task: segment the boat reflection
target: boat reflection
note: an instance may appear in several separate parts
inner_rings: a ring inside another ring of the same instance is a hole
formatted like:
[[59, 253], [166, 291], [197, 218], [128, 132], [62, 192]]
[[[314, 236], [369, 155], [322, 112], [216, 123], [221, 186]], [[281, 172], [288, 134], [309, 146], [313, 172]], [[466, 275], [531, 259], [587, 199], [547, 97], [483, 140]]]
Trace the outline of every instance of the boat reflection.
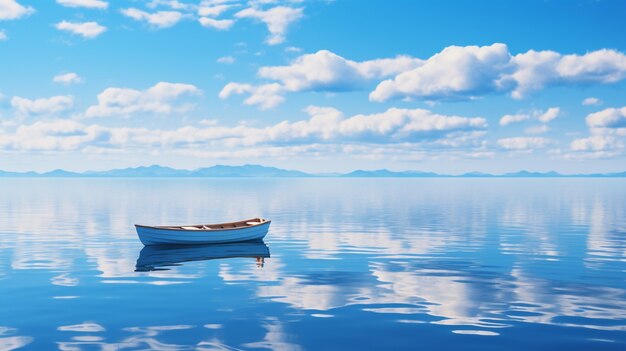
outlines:
[[264, 263], [264, 259], [270, 257], [269, 247], [261, 240], [248, 242], [202, 245], [171, 245], [145, 246], [141, 251], [137, 260], [135, 272], [139, 272], [163, 270], [167, 270], [169, 266], [176, 266], [186, 262], [228, 258], [245, 257], [255, 258], [258, 266], [262, 267]]

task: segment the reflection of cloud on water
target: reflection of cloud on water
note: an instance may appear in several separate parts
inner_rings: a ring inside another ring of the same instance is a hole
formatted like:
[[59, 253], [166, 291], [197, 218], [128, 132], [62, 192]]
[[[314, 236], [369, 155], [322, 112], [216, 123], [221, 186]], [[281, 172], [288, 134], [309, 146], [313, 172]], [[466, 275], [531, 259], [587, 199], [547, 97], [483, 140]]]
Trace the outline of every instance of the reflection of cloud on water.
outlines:
[[17, 329], [0, 326], [0, 351], [7, 351], [16, 350], [21, 348], [33, 342], [33, 337], [23, 336], [19, 336], [13, 335], [17, 333]]
[[292, 341], [292, 337], [285, 333], [283, 324], [277, 318], [269, 318], [262, 326], [267, 330], [263, 340], [256, 342], [244, 344], [243, 346], [247, 348], [258, 348], [269, 349], [275, 351], [298, 351], [303, 349], [300, 346]]

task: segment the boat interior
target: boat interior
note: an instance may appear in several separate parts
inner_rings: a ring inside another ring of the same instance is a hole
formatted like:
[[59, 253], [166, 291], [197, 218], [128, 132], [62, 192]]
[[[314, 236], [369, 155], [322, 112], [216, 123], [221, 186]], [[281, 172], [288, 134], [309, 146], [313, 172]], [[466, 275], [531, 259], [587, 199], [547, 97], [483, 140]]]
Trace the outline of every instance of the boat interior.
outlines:
[[202, 224], [196, 225], [174, 226], [164, 226], [158, 227], [163, 229], [186, 230], [215, 230], [236, 229], [254, 226], [262, 224], [268, 221], [262, 218], [254, 218], [250, 219], [236, 222], [223, 223], [217, 224]]

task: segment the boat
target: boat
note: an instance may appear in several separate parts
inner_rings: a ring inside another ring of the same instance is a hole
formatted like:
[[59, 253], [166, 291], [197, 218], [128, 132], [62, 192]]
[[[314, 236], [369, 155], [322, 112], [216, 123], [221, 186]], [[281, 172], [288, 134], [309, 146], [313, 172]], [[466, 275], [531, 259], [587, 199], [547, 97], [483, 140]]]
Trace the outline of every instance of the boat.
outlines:
[[263, 260], [270, 257], [270, 252], [268, 246], [261, 240], [236, 243], [214, 244], [204, 245], [153, 245], [143, 247], [136, 262], [136, 271], [141, 272], [163, 270], [167, 270], [167, 267], [176, 266], [186, 262], [233, 258], [255, 258], [258, 264], [262, 264]]
[[185, 244], [210, 244], [240, 242], [263, 239], [267, 234], [271, 221], [263, 218], [254, 218], [235, 222], [212, 224], [189, 225], [177, 226], [151, 226], [135, 224], [136, 229], [140, 240], [144, 245]]

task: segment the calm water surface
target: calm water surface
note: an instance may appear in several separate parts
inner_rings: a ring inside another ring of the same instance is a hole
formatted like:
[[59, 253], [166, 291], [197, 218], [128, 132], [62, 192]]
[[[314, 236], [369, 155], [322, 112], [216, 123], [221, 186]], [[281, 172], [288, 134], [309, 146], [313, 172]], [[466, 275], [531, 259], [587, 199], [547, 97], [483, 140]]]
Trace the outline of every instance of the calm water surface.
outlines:
[[[0, 179], [0, 350], [244, 350], [439, 349], [462, 350], [626, 350], [626, 180], [618, 179]], [[143, 250], [132, 224], [177, 224], [219, 222], [258, 216], [273, 220], [266, 242], [241, 246], [193, 248], [178, 250]]]

